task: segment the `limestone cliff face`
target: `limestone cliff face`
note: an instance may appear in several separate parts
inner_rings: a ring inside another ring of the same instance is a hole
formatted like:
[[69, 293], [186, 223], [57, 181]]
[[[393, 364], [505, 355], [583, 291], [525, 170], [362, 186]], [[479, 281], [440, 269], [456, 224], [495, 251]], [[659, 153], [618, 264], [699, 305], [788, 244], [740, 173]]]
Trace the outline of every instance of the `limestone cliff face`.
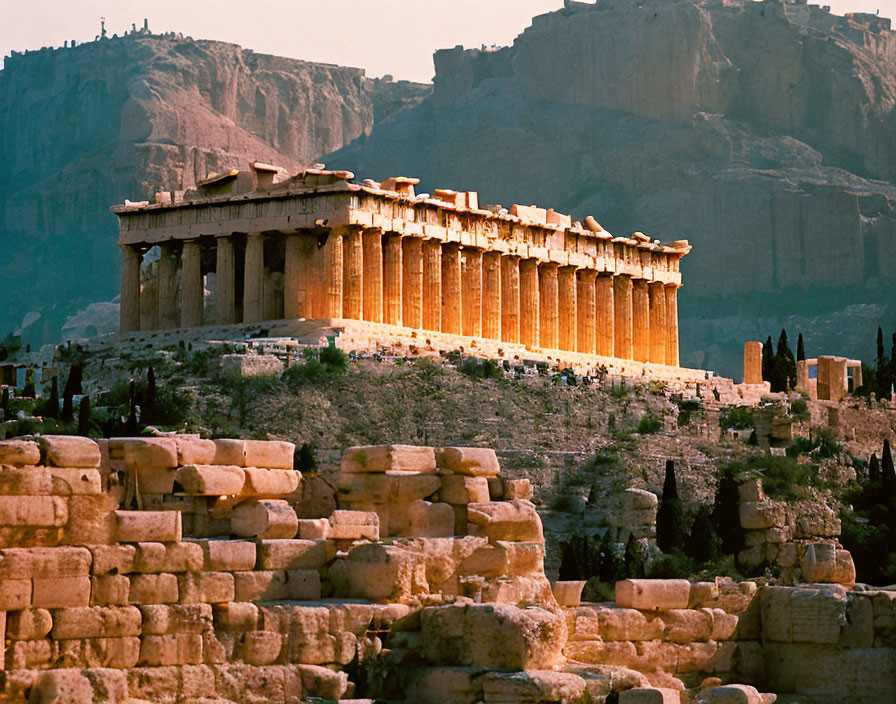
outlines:
[[115, 245], [117, 224], [107, 207], [124, 199], [150, 198], [156, 190], [189, 188], [211, 171], [259, 160], [296, 170], [369, 131], [375, 120], [415, 102], [429, 91], [428, 86], [367, 80], [361, 70], [257, 54], [230, 44], [161, 36], [130, 36], [81, 45], [77, 48], [12, 55], [0, 73], [0, 228], [4, 262], [0, 267], [0, 337], [19, 324], [30, 310], [42, 313], [28, 339], [37, 344], [56, 335], [65, 317], [92, 302], [111, 299], [118, 293], [119, 260]]
[[[601, 0], [595, 5], [572, 2], [563, 10], [541, 16], [509, 47], [494, 51], [437, 51], [434, 95], [416, 108], [390, 117], [362, 139], [327, 159], [328, 163], [378, 178], [405, 172], [423, 177], [426, 190], [437, 186], [480, 190], [480, 202], [533, 203], [564, 209], [580, 218], [592, 213], [608, 230], [625, 234], [639, 229], [664, 240], [689, 238], [695, 249], [683, 262], [685, 286], [680, 297], [683, 363], [708, 366], [739, 377], [743, 338], [801, 326], [817, 343], [809, 352], [871, 356], [877, 323], [893, 326], [895, 310], [886, 306], [896, 288], [896, 38], [877, 17], [840, 18], [812, 6], [771, 2], [676, 0]], [[855, 317], [841, 315], [852, 304], [869, 304]]]

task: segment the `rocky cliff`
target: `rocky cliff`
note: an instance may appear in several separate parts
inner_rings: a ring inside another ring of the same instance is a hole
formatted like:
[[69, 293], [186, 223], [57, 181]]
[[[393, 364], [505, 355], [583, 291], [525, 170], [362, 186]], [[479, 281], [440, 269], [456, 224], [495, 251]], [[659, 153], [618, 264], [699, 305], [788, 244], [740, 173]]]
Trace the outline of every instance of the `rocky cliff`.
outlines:
[[600, 0], [595, 4], [568, 2], [565, 9], [536, 18], [512, 46], [493, 51], [455, 49], [436, 52], [435, 94], [417, 107], [391, 116], [350, 146], [326, 158], [327, 164], [376, 178], [405, 173], [423, 177], [425, 186], [480, 190], [481, 202], [536, 203], [565, 210], [580, 218], [592, 213], [611, 232], [642, 230], [663, 240], [689, 239], [695, 248], [683, 263], [685, 286], [680, 297], [683, 364], [714, 368], [739, 378], [743, 339], [762, 339], [784, 326], [805, 332], [809, 354], [835, 353], [871, 358], [877, 324], [892, 325], [895, 311], [888, 303], [896, 287], [896, 39], [887, 20], [870, 16], [837, 17], [815, 6], [769, 2], [678, 0]]
[[66, 317], [94, 301], [110, 300], [118, 294], [120, 263], [116, 246], [117, 222], [108, 209], [110, 204], [149, 197], [157, 190], [190, 188], [209, 172], [259, 159], [294, 171], [370, 130], [376, 120], [415, 102], [431, 90], [429, 86], [366, 79], [362, 70], [261, 55], [230, 44], [177, 37], [131, 35], [58, 50], [45, 50], [9, 56], [0, 75], [0, 237], [4, 256], [0, 269], [0, 336], [25, 322], [25, 340], [35, 345], [55, 339]]

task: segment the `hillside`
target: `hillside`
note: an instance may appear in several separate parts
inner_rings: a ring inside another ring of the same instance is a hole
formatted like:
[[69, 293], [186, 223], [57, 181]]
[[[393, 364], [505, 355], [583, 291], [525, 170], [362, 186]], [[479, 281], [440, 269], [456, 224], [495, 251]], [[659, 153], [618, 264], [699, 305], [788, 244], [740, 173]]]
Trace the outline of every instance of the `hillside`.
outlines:
[[609, 230], [623, 235], [640, 229], [661, 240], [689, 239], [695, 248], [683, 263], [685, 285], [681, 295], [682, 363], [740, 377], [743, 339], [762, 339], [786, 325], [792, 336], [802, 330], [811, 354], [837, 353], [872, 358], [875, 327], [893, 325], [892, 294], [896, 285], [896, 161], [896, 34], [887, 29], [889, 21], [869, 16], [842, 18], [806, 4], [650, 0], [646, 2], [569, 3], [565, 9], [536, 18], [511, 47], [488, 51], [455, 49], [436, 52], [435, 93], [417, 107], [391, 116], [350, 146], [325, 158], [328, 164], [376, 178], [405, 173], [422, 177], [424, 190], [439, 187], [479, 190], [481, 203], [541, 203], [582, 217], [591, 213]]
[[0, 336], [26, 322], [25, 341], [34, 345], [57, 340], [64, 319], [90, 303], [111, 300], [119, 293], [119, 255], [116, 247], [117, 221], [107, 208], [114, 203], [152, 197], [156, 191], [191, 188], [209, 172], [262, 160], [294, 171], [370, 130], [374, 122], [428, 94], [430, 86], [366, 79], [362, 69], [338, 67], [258, 54], [231, 44], [165, 35], [130, 35], [62, 49], [13, 54], [0, 72], [0, 193], [0, 241], [6, 254], [0, 273]]

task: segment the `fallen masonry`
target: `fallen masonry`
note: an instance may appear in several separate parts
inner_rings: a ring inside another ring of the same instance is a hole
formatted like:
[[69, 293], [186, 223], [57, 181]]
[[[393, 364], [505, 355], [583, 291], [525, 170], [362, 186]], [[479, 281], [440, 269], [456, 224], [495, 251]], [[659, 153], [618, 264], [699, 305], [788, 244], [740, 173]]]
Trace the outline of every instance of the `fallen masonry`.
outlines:
[[577, 585], [545, 579], [543, 530], [526, 481], [503, 481], [494, 452], [482, 448], [356, 447], [344, 452], [335, 501], [318, 501], [292, 466], [294, 445], [277, 441], [213, 440], [181, 435], [103, 440], [58, 436], [0, 441], [0, 624], [4, 640], [0, 703], [82, 702], [201, 704], [300, 702], [312, 696], [332, 700], [368, 697], [397, 702], [599, 702], [616, 690], [622, 702], [772, 702], [758, 690], [838, 697], [883, 704], [896, 695], [896, 593], [827, 584], [769, 587], [731, 581], [635, 580], [617, 583], [616, 604], [579, 604]]

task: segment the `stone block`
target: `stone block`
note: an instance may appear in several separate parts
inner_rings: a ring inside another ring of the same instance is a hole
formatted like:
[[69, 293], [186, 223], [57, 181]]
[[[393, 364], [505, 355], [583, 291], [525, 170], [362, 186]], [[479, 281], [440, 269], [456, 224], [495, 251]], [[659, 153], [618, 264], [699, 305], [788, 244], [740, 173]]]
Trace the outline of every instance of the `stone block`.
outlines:
[[451, 504], [462, 505], [473, 503], [486, 503], [490, 501], [488, 481], [485, 477], [475, 477], [452, 474], [442, 476], [439, 497], [440, 501]]
[[700, 608], [709, 605], [717, 600], [719, 595], [719, 589], [717, 584], [713, 582], [697, 582], [691, 584], [688, 604], [687, 608], [692, 609]]
[[639, 687], [620, 692], [618, 700], [620, 704], [680, 704], [681, 699], [679, 691], [674, 689], [649, 687], [643, 688]]
[[675, 643], [690, 643], [696, 641], [706, 641], [710, 639], [713, 627], [712, 611], [707, 610], [673, 609], [661, 612], [659, 615], [666, 627], [665, 640]]
[[170, 469], [178, 466], [178, 455], [176, 441], [171, 437], [148, 437], [146, 438], [126, 438], [110, 440], [110, 450], [114, 452], [117, 444], [121, 444], [123, 450], [125, 465], [131, 469], [154, 468], [165, 468]]
[[297, 538], [304, 540], [309, 540], [324, 539], [328, 538], [331, 526], [329, 521], [325, 518], [319, 518], [317, 519], [298, 519], [298, 527]]
[[733, 638], [738, 629], [740, 618], [736, 615], [726, 613], [723, 609], [713, 608], [704, 610], [711, 615], [712, 623], [712, 627], [710, 639], [717, 641], [725, 641]]
[[455, 605], [425, 608], [421, 615], [422, 646], [419, 653], [428, 662], [433, 664], [469, 667], [480, 667], [507, 670], [549, 669], [563, 660], [562, 649], [567, 631], [562, 616], [539, 608], [520, 609], [506, 604], [483, 604], [479, 605]]
[[39, 445], [35, 442], [10, 439], [12, 440], [0, 440], [0, 466], [13, 466], [18, 467], [39, 465], [41, 457]]
[[142, 619], [140, 610], [133, 606], [107, 607], [93, 607], [89, 607], [59, 609], [54, 612], [52, 638], [58, 640], [107, 637], [114, 638], [140, 636]]
[[206, 634], [213, 629], [213, 607], [207, 603], [169, 604], [140, 605], [139, 610], [142, 616], [142, 631], [144, 635], [160, 635], [182, 633]]
[[31, 691], [28, 701], [33, 704], [75, 704], [94, 701], [94, 690], [89, 679], [77, 669], [66, 668], [47, 671], [39, 675]]
[[199, 634], [181, 633], [179, 634], [155, 635], [144, 636], [141, 643], [139, 659], [139, 665], [156, 667], [172, 665], [199, 664], [203, 663], [202, 652], [202, 638]]
[[257, 570], [244, 572], [234, 572], [234, 597], [233, 601], [240, 602], [269, 601], [284, 600], [289, 598], [287, 583], [286, 570]]
[[134, 545], [121, 544], [119, 545], [97, 545], [88, 547], [92, 557], [91, 574], [99, 576], [109, 574], [115, 575], [128, 573], [133, 571], [136, 557], [136, 549]]
[[554, 596], [559, 604], [564, 607], [575, 607], [580, 605], [581, 601], [581, 595], [585, 585], [587, 582], [583, 580], [581, 581], [557, 581], [552, 584], [552, 589]]
[[194, 572], [203, 569], [204, 557], [202, 549], [199, 545], [189, 542], [166, 543], [152, 542], [141, 542], [136, 544], [136, 553], [134, 563], [134, 571], [143, 573], [180, 572]]
[[257, 550], [254, 542], [239, 540], [205, 540], [196, 542], [202, 551], [204, 556], [203, 569], [207, 571], [240, 571], [251, 570], [255, 568]]
[[847, 604], [846, 623], [842, 625], [838, 647], [855, 648], [869, 648], [874, 645], [875, 633], [873, 598], [870, 594], [852, 592], [847, 595]]
[[179, 597], [177, 577], [172, 574], [138, 574], [128, 577], [130, 582], [128, 599], [130, 604], [157, 604], [176, 603]]
[[495, 450], [486, 448], [449, 447], [440, 450], [437, 454], [437, 460], [439, 469], [447, 470], [456, 474], [471, 476], [488, 477], [496, 476], [501, 472]]
[[441, 483], [438, 475], [390, 471], [389, 473], [364, 474], [342, 473], [339, 481], [338, 496], [352, 503], [362, 501], [370, 502], [405, 503], [429, 497], [439, 489]]
[[726, 686], [714, 687], [703, 690], [698, 696], [696, 702], [699, 704], [764, 704], [764, 700], [758, 691], [754, 687], [747, 685], [724, 685]]
[[394, 536], [427, 538], [450, 537], [454, 535], [455, 517], [454, 510], [451, 505], [444, 503], [431, 503], [422, 499], [408, 503], [404, 511], [395, 506], [390, 506], [389, 519], [389, 535]]
[[5, 667], [10, 670], [46, 669], [52, 665], [54, 657], [54, 649], [52, 641], [45, 639], [32, 641], [11, 641], [7, 646], [5, 656]]
[[350, 447], [343, 452], [341, 463], [341, 473], [381, 473], [392, 470], [419, 473], [434, 473], [436, 469], [436, 460], [434, 448], [429, 447], [402, 445], [380, 445], [378, 446], [362, 446]]
[[283, 638], [280, 633], [265, 631], [250, 631], [245, 634], [242, 647], [242, 659], [247, 663], [253, 665], [270, 665], [278, 660], [283, 644]]
[[217, 448], [213, 440], [202, 439], [195, 435], [178, 434], [174, 436], [174, 440], [177, 450], [177, 462], [178, 466], [194, 465], [210, 465], [214, 463]]
[[42, 456], [46, 465], [58, 467], [83, 468], [99, 468], [101, 458], [99, 446], [91, 439], [77, 436], [43, 435], [38, 440]]
[[[556, 672], [549, 670], [530, 670], [523, 673], [502, 673], [494, 672], [486, 674], [482, 679], [482, 687], [485, 701], [489, 704], [503, 702], [576, 702], [585, 701], [586, 683], [583, 678], [571, 673]], [[481, 700], [475, 697], [466, 701], [472, 702]]]
[[325, 565], [334, 555], [328, 554], [328, 544], [326, 540], [314, 540], [277, 539], [273, 540], [261, 540], [258, 544], [258, 566], [262, 570], [317, 569]]
[[256, 537], [262, 539], [288, 539], [296, 535], [298, 528], [298, 519], [294, 510], [288, 502], [281, 500], [266, 499], [246, 501], [240, 504], [234, 509], [231, 520], [232, 529], [235, 534], [244, 537]]
[[527, 479], [503, 479], [503, 488], [502, 499], [507, 501], [517, 499], [531, 501], [534, 494], [531, 482]]
[[183, 604], [196, 603], [209, 603], [209, 604], [230, 602], [235, 600], [235, 584], [233, 575], [228, 572], [202, 572], [181, 575], [177, 576], [179, 600]]
[[215, 629], [229, 631], [249, 631], [256, 630], [258, 625], [258, 607], [252, 602], [232, 602], [231, 603], [214, 605], [214, 621]]
[[32, 580], [28, 579], [0, 579], [0, 611], [11, 611], [25, 609], [31, 606], [32, 586]]
[[45, 609], [26, 609], [8, 613], [6, 624], [6, 637], [13, 640], [39, 640], [45, 638], [50, 632], [53, 626], [53, 620], [50, 612]]
[[765, 640], [788, 643], [792, 641], [792, 619], [791, 600], [794, 589], [786, 587], [763, 587], [759, 592], [762, 629], [762, 635]]
[[284, 441], [269, 441], [245, 440], [245, 466], [249, 467], [275, 469], [283, 469], [292, 470], [295, 450], [295, 444]]
[[62, 609], [69, 607], [89, 606], [90, 602], [91, 581], [89, 576], [80, 576], [78, 577], [39, 578], [32, 579], [32, 590], [31, 603], [35, 608]]
[[541, 521], [533, 504], [529, 501], [513, 500], [513, 501], [490, 503], [472, 503], [467, 506], [468, 523], [480, 526], [490, 541], [499, 541], [543, 542], [543, 534]]
[[422, 555], [396, 546], [372, 544], [358, 545], [349, 552], [346, 563], [349, 596], [376, 601], [401, 601], [415, 594], [427, 591], [425, 560]]
[[[597, 635], [608, 641], [650, 641], [662, 638], [666, 629], [664, 621], [659, 616], [649, 612], [645, 613], [631, 608], [601, 608], [596, 613], [598, 626]], [[590, 619], [585, 624], [592, 631], [586, 635], [593, 637], [594, 626]], [[580, 635], [579, 617], [576, 621], [576, 634]]]
[[17, 496], [30, 495], [34, 496], [49, 495], [53, 493], [53, 479], [51, 473], [52, 468], [28, 466], [29, 467], [21, 467], [3, 466], [0, 470], [0, 494], [5, 495]]
[[239, 494], [243, 489], [245, 482], [245, 470], [241, 467], [226, 465], [188, 465], [177, 470], [175, 480], [182, 492], [192, 496], [223, 496]]
[[[81, 672], [90, 681], [94, 691], [94, 702], [122, 702], [128, 698], [127, 681], [126, 672], [109, 668], [91, 668]], [[136, 652], [139, 656], [139, 646]]]
[[690, 593], [690, 585], [687, 580], [675, 579], [666, 580], [632, 579], [617, 582], [615, 592], [617, 606], [642, 610], [654, 610], [687, 609]]
[[214, 439], [216, 450], [212, 464], [217, 465], [229, 465], [241, 467], [246, 467], [246, 456], [245, 441], [236, 439]]
[[182, 528], [181, 513], [177, 511], [132, 511], [118, 510], [114, 512], [116, 519], [116, 530], [118, 541], [123, 542], [179, 542], [182, 538]]
[[127, 576], [115, 574], [107, 574], [96, 577], [91, 577], [91, 606], [111, 606], [128, 604], [130, 586], [130, 582]]
[[0, 549], [0, 578], [19, 579], [30, 577], [69, 577], [89, 575], [92, 558], [90, 551], [81, 547], [37, 547], [35, 548], [12, 548]]
[[252, 467], [246, 467], [245, 472], [245, 483], [241, 493], [243, 496], [259, 498], [279, 498], [290, 495], [297, 491], [301, 477], [301, 473], [291, 469], [271, 469]]
[[7, 526], [52, 527], [64, 527], [69, 520], [68, 505], [65, 499], [59, 496], [16, 496], [0, 495], [0, 525]]
[[835, 644], [839, 642], [841, 630], [847, 623], [847, 601], [845, 591], [835, 587], [823, 589], [813, 589], [805, 587], [799, 587], [792, 590], [790, 606], [793, 642], [827, 644]]
[[748, 530], [763, 530], [774, 527], [780, 527], [786, 524], [786, 520], [783, 507], [778, 505], [765, 502], [741, 502], [739, 508], [739, 515], [741, 526]]
[[287, 585], [289, 600], [306, 601], [320, 600], [322, 595], [320, 575], [317, 570], [291, 570], [287, 572]]
[[102, 485], [100, 473], [95, 469], [86, 469], [49, 467], [48, 471], [51, 477], [53, 494], [59, 496], [85, 495], [98, 496], [102, 494]]

